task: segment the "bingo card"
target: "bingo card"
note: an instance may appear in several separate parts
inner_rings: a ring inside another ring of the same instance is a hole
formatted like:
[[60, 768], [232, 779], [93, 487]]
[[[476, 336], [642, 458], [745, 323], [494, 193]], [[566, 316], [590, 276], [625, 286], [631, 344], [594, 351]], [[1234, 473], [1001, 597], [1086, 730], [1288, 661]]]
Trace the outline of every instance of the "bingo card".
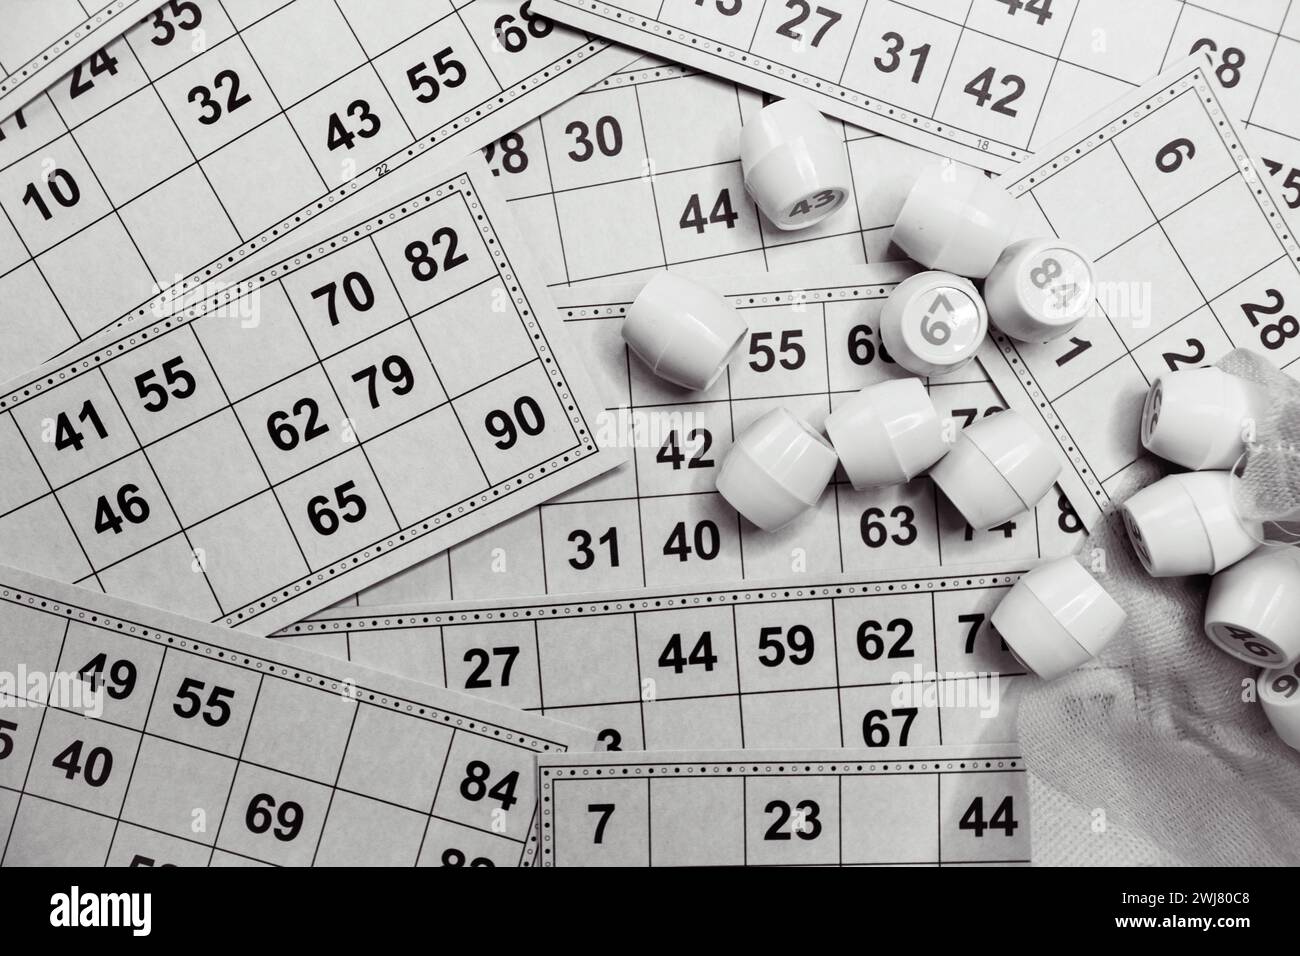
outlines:
[[9, 671], [0, 687], [0, 862], [7, 865], [222, 866], [265, 865], [517, 865], [528, 860], [535, 818], [535, 753], [591, 746], [591, 733], [563, 724], [0, 566], [0, 646]]
[[1300, 354], [1300, 325], [1294, 312], [1300, 301], [1300, 244], [1263, 186], [1265, 175], [1252, 161], [1219, 97], [1211, 66], [1195, 58], [1165, 73], [1003, 178], [1024, 209], [1020, 230], [1026, 235], [1058, 235], [1075, 241], [1096, 261], [1099, 293], [1096, 309], [1067, 337], [1047, 345], [1026, 345], [995, 333], [979, 354], [1000, 392], [1060, 448], [1066, 464], [1061, 483], [1089, 527], [1142, 450], [1139, 439], [1141, 408], [1150, 385], [1160, 374], [1213, 361], [1235, 347], [1251, 348], [1293, 374]]
[[1249, 121], [1300, 206], [1300, 116], [1294, 107], [1300, 86], [1300, 5], [1290, 0], [1142, 0], [929, 0], [924, 5], [886, 0], [537, 0], [537, 11], [595, 33], [780, 96], [798, 96], [847, 121], [987, 169], [1002, 172], [1104, 105], [1190, 53], [1204, 50], [1215, 59], [1214, 77], [1236, 119]]
[[137, 322], [108, 343], [67, 362], [56, 361], [0, 389], [0, 444], [8, 468], [0, 508], [0, 556], [38, 573], [264, 634], [357, 591], [613, 466], [620, 453], [596, 447], [594, 428], [600, 406], [503, 205], [477, 156], [470, 163], [389, 209], [359, 217], [345, 229], [253, 275], [235, 296], [222, 297], [153, 323]]
[[[0, 39], [0, 120], [5, 119], [62, 75], [74, 69], [102, 46], [159, 5], [157, 0], [4, 0], [0, 4], [0, 23], [5, 27]], [[172, 7], [190, 5], [173, 2]]]
[[809, 576], [745, 588], [662, 588], [581, 596], [335, 610], [284, 629], [279, 635], [301, 646], [591, 728], [604, 750], [684, 750], [705, 748], [856, 747], [909, 753], [920, 745], [1014, 741], [1016, 711], [1027, 673], [990, 626], [991, 613], [1030, 562], [986, 562], [963, 568]]
[[1030, 856], [1029, 802], [1024, 762], [1014, 746], [921, 748], [904, 762], [884, 762], [873, 751], [785, 750], [759, 754], [720, 750], [671, 754], [545, 754], [538, 757], [542, 866], [929, 866], [1029, 864]]
[[[750, 335], [718, 384], [705, 393], [687, 393], [660, 380], [626, 350], [620, 332], [622, 317], [641, 285], [631, 282], [604, 288], [555, 290], [570, 339], [585, 357], [606, 405], [598, 429], [602, 444], [631, 450], [630, 462], [359, 595], [361, 605], [618, 590], [636, 587], [779, 579], [797, 575], [937, 566], [952, 567], [987, 559], [1031, 561], [1072, 552], [1080, 544], [1082, 527], [1067, 498], [1056, 489], [1035, 509], [991, 530], [972, 530], [925, 476], [905, 485], [855, 492], [841, 472], [813, 510], [776, 534], [763, 532], [744, 521], [715, 491], [716, 474], [737, 433], [772, 407], [784, 404], [818, 428], [834, 406], [867, 384], [906, 375], [880, 346], [878, 319], [885, 297], [914, 268], [899, 262], [801, 275], [770, 275], [704, 280], [726, 295], [750, 324]], [[929, 391], [954, 431], [1005, 406], [976, 362], [929, 382]]]
[[392, 0], [188, 0], [163, 6], [0, 125], [0, 328], [12, 346], [0, 360], [0, 380], [17, 375], [130, 316], [157, 314], [177, 295], [206, 290], [223, 270], [317, 216], [333, 217], [338, 204], [385, 177], [413, 195], [449, 164], [580, 91], [635, 55], [552, 24], [515, 0]]
[[578, 285], [604, 280], [648, 277], [651, 271], [664, 268], [703, 279], [720, 275], [858, 264], [905, 257], [890, 245], [890, 233], [916, 170], [942, 159], [914, 146], [838, 122], [851, 172], [850, 199], [841, 210], [814, 227], [792, 232], [776, 230], [762, 218], [744, 188], [738, 149], [740, 127], [771, 98], [696, 71], [643, 58], [536, 120], [486, 146], [484, 153], [516, 216], [537, 245], [548, 285]]

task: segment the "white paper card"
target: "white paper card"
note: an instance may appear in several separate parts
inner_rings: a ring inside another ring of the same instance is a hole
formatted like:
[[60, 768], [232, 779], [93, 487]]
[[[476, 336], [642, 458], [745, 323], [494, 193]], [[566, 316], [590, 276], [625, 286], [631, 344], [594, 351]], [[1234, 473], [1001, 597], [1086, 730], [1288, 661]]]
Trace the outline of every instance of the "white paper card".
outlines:
[[474, 0], [454, 6], [447, 0], [293, 0], [277, 4], [187, 0], [139, 23], [76, 71], [0, 125], [0, 335], [13, 346], [0, 353], [0, 380], [20, 374], [129, 317], [162, 314], [173, 297], [204, 289], [227, 268], [319, 216], [331, 217], [342, 203], [390, 177], [412, 195], [446, 166], [589, 86], [636, 55], [550, 23], [516, 0]]
[[866, 747], [878, 754], [908, 755], [920, 745], [1014, 741], [1017, 703], [1029, 677], [989, 625], [992, 611], [1030, 562], [984, 562], [964, 568], [806, 576], [747, 588], [695, 586], [549, 598], [335, 610], [321, 618], [292, 625], [278, 635], [301, 646], [571, 722], [595, 730], [602, 749], [631, 751], [715, 748]]
[[[1190, 53], [1202, 49], [1215, 58], [1214, 76], [1234, 119], [1247, 121], [1260, 137], [1258, 147], [1278, 163], [1283, 180], [1300, 165], [1300, 114], [1293, 108], [1300, 86], [1300, 10], [1286, 0], [1184, 2], [1175, 0], [940, 0], [914, 5], [897, 0], [845, 0], [814, 4], [799, 0], [537, 0], [537, 10], [562, 22], [779, 96], [805, 98], [827, 114], [987, 169], [1005, 171], [1088, 115]], [[1300, 205], [1300, 171], [1290, 181], [1296, 205]]]
[[[82, 85], [96, 69], [104, 70], [103, 60], [85, 62], [110, 40], [119, 35], [148, 13], [158, 20], [166, 20], [172, 10], [155, 0], [1, 0], [0, 5], [0, 22], [4, 27], [0, 40], [0, 120], [4, 120], [60, 77], [81, 66], [82, 73], [74, 82]], [[169, 6], [185, 16], [190, 3], [172, 2]]]
[[1029, 806], [1024, 763], [1015, 747], [924, 747], [904, 762], [882, 762], [873, 751], [786, 750], [760, 753], [709, 751], [659, 755], [610, 753], [540, 755], [538, 761], [542, 827], [540, 866], [798, 866], [1015, 865], [1030, 862]]
[[112, 341], [0, 387], [0, 430], [6, 481], [0, 505], [0, 555], [8, 563], [200, 618], [263, 634], [305, 616], [598, 474], [619, 461], [618, 451], [597, 447], [594, 432], [600, 405], [503, 204], [477, 156], [394, 206], [359, 217], [344, 230], [254, 274], [239, 290], [155, 322], [137, 322]]
[[316, 865], [320, 866], [520, 864], [527, 861], [535, 811], [534, 754], [591, 745], [588, 731], [17, 571], [0, 566], [0, 646], [6, 669], [0, 689], [0, 863], [7, 865]]

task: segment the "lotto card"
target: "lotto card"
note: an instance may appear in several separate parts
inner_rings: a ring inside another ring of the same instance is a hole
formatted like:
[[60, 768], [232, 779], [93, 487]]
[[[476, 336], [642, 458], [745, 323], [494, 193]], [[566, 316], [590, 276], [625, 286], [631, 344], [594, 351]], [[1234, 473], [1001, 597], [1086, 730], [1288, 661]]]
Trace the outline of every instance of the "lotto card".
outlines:
[[549, 598], [335, 610], [289, 627], [277, 635], [310, 649], [574, 723], [595, 730], [601, 747], [612, 751], [861, 747], [906, 756], [924, 745], [1014, 741], [1016, 711], [1027, 673], [989, 624], [992, 611], [1031, 562], [987, 562], [960, 568], [807, 576], [749, 586], [692, 586]]
[[[884, 299], [913, 266], [893, 263], [817, 273], [704, 279], [740, 310], [751, 332], [719, 383], [704, 393], [688, 393], [661, 380], [626, 350], [619, 330], [640, 283], [633, 282], [593, 289], [554, 289], [570, 340], [586, 358], [606, 408], [598, 426], [599, 443], [631, 453], [629, 462], [359, 595], [362, 606], [782, 579], [793, 575], [959, 566], [984, 560], [1032, 561], [1076, 550], [1083, 529], [1067, 498], [1055, 488], [1038, 506], [990, 530], [972, 530], [925, 476], [904, 485], [855, 492], [841, 471], [813, 510], [777, 533], [763, 532], [742, 519], [715, 491], [716, 475], [737, 434], [772, 407], [786, 406], [818, 428], [832, 409], [863, 386], [905, 375], [881, 346], [878, 321]], [[978, 363], [929, 381], [928, 389], [952, 433], [1005, 406]]]
[[539, 861], [541, 866], [891, 866], [1012, 865], [1030, 863], [1029, 805], [1024, 763], [1015, 747], [922, 747], [903, 762], [882, 761], [875, 751], [788, 750], [754, 753], [714, 750], [659, 755], [622, 753], [541, 755], [537, 758], [542, 827]]
[[1021, 202], [1023, 235], [1057, 235], [1075, 241], [1097, 263], [1097, 307], [1068, 337], [1046, 345], [1026, 345], [995, 332], [979, 355], [997, 387], [1011, 405], [1021, 410], [1063, 454], [1063, 486], [1086, 524], [1091, 525], [1142, 450], [1139, 437], [1142, 406], [1151, 382], [1166, 372], [1212, 362], [1235, 347], [1251, 348], [1294, 375], [1300, 351], [1295, 305], [1300, 302], [1300, 243], [1264, 187], [1265, 173], [1253, 161], [1220, 97], [1211, 64], [1195, 57], [1151, 81], [1005, 177], [1008, 191]]
[[590, 733], [567, 725], [0, 566], [0, 645], [7, 670], [0, 688], [0, 862], [7, 865], [220, 866], [520, 865], [530, 856], [536, 804], [535, 753], [591, 746]]
[[775, 229], [760, 214], [745, 190], [739, 157], [739, 130], [770, 98], [737, 85], [682, 67], [644, 58], [485, 148], [491, 169], [538, 250], [548, 285], [577, 285], [645, 277], [662, 268], [700, 278], [807, 268], [810, 262], [830, 267], [905, 258], [888, 240], [916, 171], [943, 159], [914, 146], [836, 121], [852, 176], [846, 206], [817, 226], [790, 232]]
[[503, 204], [477, 159], [388, 208], [374, 211], [289, 257], [262, 267], [236, 291], [153, 322], [136, 322], [103, 347], [84, 349], [0, 388], [0, 432], [7, 482], [0, 509], [0, 552], [7, 561], [53, 577], [257, 633], [267, 633], [397, 572], [613, 466], [620, 453], [596, 445], [598, 401]]
[[177, 295], [208, 295], [224, 270], [320, 216], [333, 226], [340, 205], [390, 177], [409, 195], [423, 190], [439, 171], [629, 62], [635, 55], [553, 24], [516, 0], [434, 0], [287, 0], [188, 0], [168, 4], [90, 56], [0, 125], [0, 330], [11, 347], [0, 357], [0, 380], [18, 375], [129, 318], [164, 315]]
[[1300, 87], [1300, 10], [1287, 0], [1185, 2], [1176, 0], [934, 0], [921, 5], [894, 0], [782, 0], [537, 0], [538, 11], [574, 26], [783, 97], [799, 97], [844, 120], [990, 170], [1003, 172], [1085, 117], [1190, 53], [1204, 50], [1215, 59], [1215, 83], [1225, 92], [1233, 118], [1248, 121], [1300, 206], [1300, 118], [1293, 106]]
[[[0, 38], [0, 120], [4, 120], [62, 75], [79, 68], [83, 80], [87, 72], [93, 73], [96, 63], [91, 57], [108, 41], [120, 34], [159, 5], [156, 0], [4, 0], [0, 4], [0, 22], [5, 26]], [[170, 7], [190, 7], [190, 3], [171, 2]]]

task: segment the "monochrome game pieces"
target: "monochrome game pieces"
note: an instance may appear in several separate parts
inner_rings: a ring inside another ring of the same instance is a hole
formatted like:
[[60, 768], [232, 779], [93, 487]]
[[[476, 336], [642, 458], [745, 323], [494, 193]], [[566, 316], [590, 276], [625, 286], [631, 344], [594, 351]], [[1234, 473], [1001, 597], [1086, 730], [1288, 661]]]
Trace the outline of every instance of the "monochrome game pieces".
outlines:
[[844, 402], [825, 419], [826, 431], [854, 490], [905, 483], [928, 468], [950, 449], [939, 416], [922, 382], [917, 378], [889, 379], [864, 388]]
[[765, 531], [774, 531], [792, 521], [805, 511], [815, 506], [830, 480], [838, 463], [838, 458], [832, 445], [809, 425], [783, 408], [777, 408], [764, 415], [739, 434], [717, 476], [717, 490], [740, 514]]
[[652, 278], [634, 301], [623, 324], [622, 334], [630, 349], [659, 376], [686, 389], [703, 390], [711, 387], [723, 373], [729, 360], [742, 343], [748, 330], [742, 318], [718, 294], [703, 286], [665, 271]]
[[[901, 263], [805, 275], [774, 274], [718, 280], [713, 284], [751, 329], [748, 338], [715, 387], [696, 395], [658, 377], [627, 349], [621, 331], [628, 308], [644, 288], [639, 280], [591, 289], [555, 290], [569, 337], [586, 356], [605, 406], [601, 431], [608, 441], [634, 448], [629, 462], [359, 594], [355, 602], [367, 606], [454, 599], [505, 598], [683, 584], [758, 582], [801, 571], [834, 572], [958, 565], [987, 559], [1028, 561], [1070, 553], [1082, 541], [1082, 526], [1066, 498], [1056, 492], [990, 530], [973, 529], [923, 474], [903, 483], [855, 491], [839, 472], [812, 512], [774, 534], [744, 521], [716, 492], [716, 476], [737, 434], [772, 408], [786, 407], [816, 428], [863, 387], [910, 377], [880, 345], [879, 314], [891, 290], [914, 269]], [[956, 373], [925, 381], [939, 421], [954, 440], [963, 428], [1005, 407], [975, 361]]]
[[991, 623], [1016, 656], [1042, 678], [1052, 680], [1096, 656], [1123, 626], [1127, 614], [1074, 557], [1068, 556], [1038, 565], [1021, 578], [993, 612]]
[[1266, 398], [1261, 387], [1211, 366], [1175, 370], [1162, 375], [1152, 384], [1142, 411], [1141, 443], [1149, 452], [1192, 470], [1226, 470], [1232, 468], [1244, 452], [1247, 439], [1255, 429], [1266, 406]]
[[770, 221], [780, 229], [793, 230], [812, 226], [834, 213], [848, 199], [850, 176], [846, 159], [832, 125], [811, 107], [799, 100], [783, 100], [764, 108], [741, 129], [740, 154], [746, 189]]
[[947, 273], [933, 271], [916, 274], [903, 281], [891, 295], [881, 315], [881, 336], [883, 344], [898, 363], [914, 374], [925, 377], [955, 372], [971, 361], [983, 343], [988, 327], [988, 317], [983, 301], [975, 287], [966, 279]]
[[[325, 874], [261, 885], [260, 867], [367, 868], [336, 913], [294, 922], [295, 939], [347, 946], [355, 913], [455, 912], [461, 924], [520, 932], [533, 897], [475, 893], [512, 920], [483, 922], [447, 886], [430, 891], [380, 867], [924, 867], [1300, 865], [1300, 447], [1300, 0], [0, 0], [0, 866], [29, 868], [5, 898], [11, 923], [147, 935], [283, 933], [284, 907], [243, 906], [248, 899], [326, 898]], [[1074, 891], [1075, 927], [1248, 928], [1265, 898], [1238, 874], [1195, 886], [1170, 876], [1151, 894], [1104, 881]], [[1051, 880], [1001, 875], [941, 899], [878, 876], [869, 907], [897, 922], [923, 911], [969, 937], [995, 916], [1010, 944], [1050, 934]], [[249, 867], [242, 886], [193, 892], [176, 867]], [[83, 868], [136, 868], [125, 888]]]
[[1263, 710], [1277, 737], [1294, 750], [1300, 750], [1300, 696], [1300, 662], [1287, 667], [1259, 672], [1260, 697]]
[[1061, 471], [1061, 465], [1052, 451], [1016, 411], [1004, 410], [983, 418], [963, 430], [952, 450], [931, 469], [930, 476], [973, 528], [990, 528], [1037, 504], [1049, 490]]
[[1293, 548], [1272, 548], [1264, 547], [1215, 575], [1211, 583], [1205, 614], [1205, 633], [1216, 645], [1227, 653], [1251, 663], [1285, 668], [1300, 658], [1300, 618], [1294, 609], [1300, 601], [1300, 552]]
[[1122, 513], [1130, 542], [1146, 570], [1154, 576], [1176, 576], [1192, 574], [1217, 573], [1245, 557], [1260, 544], [1263, 533], [1259, 523], [1241, 519], [1233, 505], [1229, 474], [1226, 470], [1171, 474], [1139, 490], [1122, 504]]
[[917, 176], [900, 211], [891, 238], [910, 257], [928, 268], [974, 278], [985, 278], [1013, 236], [1019, 217], [1019, 208], [998, 184], [974, 170], [951, 164], [927, 167]]
[[1094, 266], [1075, 245], [1057, 239], [1023, 239], [1006, 247], [990, 271], [983, 286], [983, 295], [992, 323], [1012, 338], [1033, 343], [1045, 343], [1065, 335], [1085, 317], [1095, 297]]

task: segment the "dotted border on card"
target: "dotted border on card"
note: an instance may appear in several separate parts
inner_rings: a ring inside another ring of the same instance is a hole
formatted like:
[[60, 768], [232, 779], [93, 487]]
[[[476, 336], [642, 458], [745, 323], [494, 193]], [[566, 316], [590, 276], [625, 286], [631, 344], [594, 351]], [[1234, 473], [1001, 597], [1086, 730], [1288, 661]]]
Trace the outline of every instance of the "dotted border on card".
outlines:
[[521, 81], [465, 114], [454, 119], [376, 164], [343, 185], [332, 189], [311, 203], [181, 280], [82, 340], [92, 339], [101, 334], [120, 331], [148, 318], [166, 314], [173, 301], [219, 277], [239, 261], [264, 248], [395, 170], [530, 92], [580, 65], [591, 57], [615, 46], [604, 39], [592, 41]]
[[504, 494], [510, 494], [599, 452], [580, 408], [543, 334], [535, 313], [529, 306], [490, 219], [483, 211], [468, 175], [464, 173], [284, 260], [197, 305], [155, 322], [135, 324], [131, 333], [0, 397], [0, 412], [9, 411], [84, 374], [92, 373], [124, 353], [180, 328], [311, 263], [328, 256], [438, 202], [460, 195], [475, 219], [501, 281], [514, 290], [513, 299], [540, 362], [566, 411], [578, 445], [437, 513], [416, 521], [392, 536], [287, 584], [276, 592], [232, 610], [223, 618], [226, 625], [236, 626], [326, 583], [360, 564], [430, 534], [455, 521], [479, 511]]
[[162, 630], [148, 627], [122, 618], [10, 587], [0, 587], [0, 600], [31, 608], [43, 613], [145, 640], [162, 647], [170, 647], [285, 680], [316, 690], [337, 694], [437, 724], [495, 739], [536, 752], [567, 752], [567, 746], [557, 741], [549, 741], [411, 699], [378, 692], [345, 679], [340, 680], [298, 668], [291, 667], [254, 655], [229, 650], [223, 647]]
[[782, 602], [794, 600], [819, 600], [866, 596], [889, 596], [1009, 586], [1015, 583], [1025, 571], [1006, 573], [873, 582], [677, 593], [653, 597], [564, 602], [535, 606], [519, 605], [473, 610], [469, 601], [457, 602], [457, 609], [438, 612], [375, 616], [366, 614], [305, 620], [275, 633], [279, 637], [301, 634], [317, 634], [342, 631], [559, 619], [678, 609]]
[[907, 762], [878, 762], [806, 763], [795, 761], [769, 763], [751, 760], [691, 762], [678, 763], [665, 759], [633, 763], [616, 763], [539, 766], [539, 787], [542, 865], [548, 865], [552, 849], [551, 821], [547, 806], [552, 803], [553, 784], [560, 779], [649, 779], [655, 777], [671, 779], [685, 777], [722, 779], [747, 777], [752, 775], [798, 777], [813, 775], [851, 775], [888, 776], [924, 773], [952, 774], [1002, 772], [1025, 773], [1023, 758], [1007, 756], [965, 760], [927, 760]]
[[[754, 294], [724, 294], [723, 298], [739, 310], [777, 306], [811, 304], [855, 300], [864, 301], [887, 298], [898, 283], [883, 285], [843, 286], [780, 291]], [[571, 307], [561, 309], [565, 321], [623, 317], [631, 303], [621, 303]]]
[[[1019, 198], [1066, 169], [1095, 149], [1193, 88], [1204, 103], [1224, 144], [1235, 157], [1237, 166], [1260, 206], [1268, 215], [1269, 223], [1282, 246], [1296, 263], [1300, 265], [1300, 245], [1285, 218], [1281, 215], [1231, 121], [1216, 96], [1201, 67], [1197, 67], [1055, 156], [1046, 158], [1035, 170], [1008, 186], [1006, 191], [1014, 198]], [[1042, 392], [1020, 356], [1015, 342], [999, 330], [990, 328], [990, 335], [995, 345], [1047, 424], [1051, 427], [1078, 477], [1082, 480], [1098, 506], [1104, 509], [1111, 503], [1111, 497], [1075, 445], [1062, 442], [1059, 436], [1068, 431], [1052, 404]]]
[[659, 80], [700, 76], [707, 76], [699, 71], [683, 65], [667, 63], [651, 68], [628, 69], [614, 73], [595, 84], [584, 92], [591, 92], [596, 90], [638, 85]]
[[49, 65], [51, 61], [67, 52], [76, 44], [88, 38], [99, 28], [107, 24], [134, 5], [135, 0], [113, 0], [109, 4], [29, 60], [0, 82], [0, 97], [6, 96]]
[[[831, 99], [835, 99], [905, 127], [918, 129], [958, 144], [973, 151], [994, 156], [1006, 161], [1018, 162], [1031, 154], [1027, 148], [1021, 148], [942, 123], [901, 107], [873, 99], [842, 85], [811, 74], [806, 74], [764, 57], [704, 38], [698, 35], [596, 0], [555, 0], [555, 2], [602, 19], [625, 25], [682, 47], [700, 51], [775, 77]], [[741, 85], [753, 85], [750, 81], [741, 79]], [[994, 145], [1004, 148], [995, 151]]]

